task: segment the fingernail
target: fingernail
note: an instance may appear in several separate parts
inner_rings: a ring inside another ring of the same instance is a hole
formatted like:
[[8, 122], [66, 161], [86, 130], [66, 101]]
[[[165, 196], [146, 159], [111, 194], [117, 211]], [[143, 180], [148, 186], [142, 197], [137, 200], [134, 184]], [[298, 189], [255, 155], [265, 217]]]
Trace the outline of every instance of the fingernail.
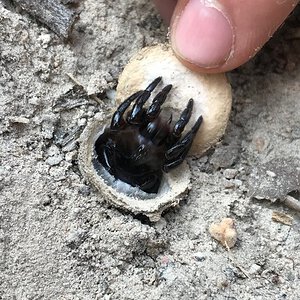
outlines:
[[190, 0], [184, 9], [175, 26], [175, 31], [172, 37], [172, 42], [176, 52], [184, 59], [190, 62], [205, 68], [211, 68], [220, 66], [224, 64], [230, 55], [233, 45], [233, 31], [228, 19], [220, 10], [214, 7], [209, 7], [205, 5], [203, 0]]

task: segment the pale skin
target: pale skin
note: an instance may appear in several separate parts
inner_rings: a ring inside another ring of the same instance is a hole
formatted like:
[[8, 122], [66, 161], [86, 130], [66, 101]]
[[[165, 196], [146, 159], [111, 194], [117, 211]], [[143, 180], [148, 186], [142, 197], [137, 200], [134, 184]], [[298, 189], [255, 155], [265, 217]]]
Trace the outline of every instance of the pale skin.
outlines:
[[217, 73], [229, 71], [238, 67], [252, 58], [271, 37], [297, 5], [299, 1], [293, 0], [206, 0], [153, 0], [164, 21], [170, 26], [171, 32], [171, 44], [174, 51], [180, 61], [191, 69], [198, 72], [211, 73]]

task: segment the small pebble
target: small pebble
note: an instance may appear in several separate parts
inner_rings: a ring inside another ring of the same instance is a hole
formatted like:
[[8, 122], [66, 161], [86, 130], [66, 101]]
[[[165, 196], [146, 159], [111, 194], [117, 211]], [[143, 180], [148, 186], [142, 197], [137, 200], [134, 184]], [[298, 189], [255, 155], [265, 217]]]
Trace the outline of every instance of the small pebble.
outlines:
[[62, 155], [59, 155], [55, 156], [49, 157], [46, 159], [46, 163], [50, 165], [51, 166], [57, 165], [63, 160], [63, 156]]
[[75, 160], [77, 153], [77, 151], [70, 151], [72, 152], [67, 152], [65, 155], [65, 160], [68, 162], [73, 162], [71, 161]]
[[238, 187], [242, 186], [243, 182], [241, 180], [237, 179], [236, 179], [234, 180], [233, 181], [233, 182], [236, 187]]
[[236, 169], [225, 169], [223, 173], [225, 178], [227, 179], [231, 179], [235, 178], [238, 172]]
[[252, 264], [249, 270], [248, 269], [248, 273], [252, 275], [252, 274], [256, 274], [261, 270], [261, 266], [260, 266], [256, 264]]
[[220, 223], [213, 223], [209, 228], [209, 232], [213, 238], [220, 242], [223, 246], [230, 248], [234, 247], [235, 244], [237, 240], [237, 233], [235, 227], [234, 220], [230, 218], [223, 218]]
[[202, 253], [201, 252], [197, 252], [196, 254], [195, 252], [193, 256], [196, 261], [201, 262], [205, 261], [206, 260], [206, 256]]
[[54, 156], [59, 154], [60, 153], [60, 149], [55, 145], [51, 145], [47, 150], [47, 155], [50, 156]]
[[77, 246], [81, 243], [84, 238], [86, 234], [86, 232], [82, 229], [73, 229], [69, 231], [67, 237], [66, 236], [66, 241], [69, 247], [70, 246]]
[[106, 93], [107, 98], [111, 101], [114, 101], [116, 97], [116, 90], [107, 90]]
[[79, 119], [77, 123], [79, 125], [77, 126], [82, 126], [86, 125], [86, 118], [83, 118]]
[[236, 186], [235, 185], [232, 181], [229, 180], [225, 180], [224, 183], [224, 188], [227, 189], [232, 189]]
[[267, 170], [266, 173], [267, 175], [273, 178], [276, 177], [276, 174], [273, 172], [269, 170]]
[[13, 123], [26, 124], [28, 124], [30, 121], [31, 120], [25, 117], [19, 116], [11, 116], [10, 118], [9, 116], [9, 121]]
[[51, 167], [49, 171], [49, 175], [52, 177], [54, 181], [62, 181], [66, 179], [65, 170], [63, 168], [55, 167]]
[[161, 232], [165, 229], [167, 225], [167, 221], [162, 217], [159, 221], [154, 224], [155, 228], [157, 232]]
[[44, 197], [46, 198], [42, 198], [40, 202], [43, 206], [47, 206], [51, 204], [51, 198], [49, 197]]
[[36, 97], [38, 96], [34, 96], [30, 98], [29, 97], [28, 103], [34, 105], [39, 105], [40, 103], [40, 98]]
[[49, 45], [48, 44], [51, 40], [51, 35], [49, 34], [42, 34], [38, 39], [41, 43], [43, 48], [45, 48]]

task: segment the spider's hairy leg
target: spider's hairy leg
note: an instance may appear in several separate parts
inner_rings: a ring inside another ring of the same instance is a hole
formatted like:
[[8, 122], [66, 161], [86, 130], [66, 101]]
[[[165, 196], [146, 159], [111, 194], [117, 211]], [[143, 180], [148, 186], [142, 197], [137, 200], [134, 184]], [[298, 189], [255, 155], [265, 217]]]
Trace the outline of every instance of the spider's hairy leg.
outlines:
[[171, 169], [176, 167], [177, 166], [183, 161], [187, 154], [192, 144], [194, 138], [199, 129], [203, 119], [201, 115], [197, 120], [196, 122], [189, 132], [184, 136], [182, 140], [178, 141], [175, 145], [168, 150], [165, 155], [166, 159], [166, 163], [163, 168], [164, 171], [167, 172]]
[[119, 129], [121, 127], [126, 123], [123, 117], [123, 116], [125, 112], [133, 101], [137, 99], [143, 92], [144, 91], [139, 91], [130, 96], [124, 101], [120, 104], [113, 116], [111, 122], [110, 128], [113, 130]]
[[160, 113], [162, 104], [165, 102], [166, 98], [172, 87], [172, 85], [170, 84], [166, 86], [155, 96], [155, 97], [152, 102], [152, 103], [148, 109], [146, 115], [148, 120], [152, 120], [156, 118], [159, 114]]
[[137, 99], [130, 113], [127, 120], [129, 124], [139, 124], [142, 122], [143, 116], [144, 111], [143, 106], [145, 103], [149, 98], [151, 94], [151, 93], [159, 83], [161, 81], [162, 77], [158, 77], [152, 82], [150, 84]]

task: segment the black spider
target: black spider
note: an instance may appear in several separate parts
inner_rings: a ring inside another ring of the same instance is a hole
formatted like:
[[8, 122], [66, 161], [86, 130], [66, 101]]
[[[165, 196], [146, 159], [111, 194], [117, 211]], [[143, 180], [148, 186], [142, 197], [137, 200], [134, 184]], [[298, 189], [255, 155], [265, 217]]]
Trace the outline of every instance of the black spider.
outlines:
[[[105, 129], [95, 143], [95, 149], [98, 161], [103, 165], [108, 172], [116, 178], [133, 186], [137, 186], [142, 190], [148, 193], [157, 193], [162, 179], [163, 172], [168, 172], [182, 163], [188, 152], [192, 144], [194, 138], [202, 122], [202, 116], [200, 116], [189, 132], [181, 139], [181, 135], [191, 116], [194, 101], [190, 99], [187, 106], [181, 114], [178, 121], [172, 126], [172, 116], [165, 120], [161, 111], [161, 107], [173, 85], [167, 85], [156, 95], [148, 109], [144, 108], [144, 105], [157, 85], [161, 81], [161, 77], [158, 77], [143, 91], [136, 92], [120, 104], [112, 118], [110, 127]], [[134, 105], [125, 118], [123, 116], [133, 101], [135, 101]]]

